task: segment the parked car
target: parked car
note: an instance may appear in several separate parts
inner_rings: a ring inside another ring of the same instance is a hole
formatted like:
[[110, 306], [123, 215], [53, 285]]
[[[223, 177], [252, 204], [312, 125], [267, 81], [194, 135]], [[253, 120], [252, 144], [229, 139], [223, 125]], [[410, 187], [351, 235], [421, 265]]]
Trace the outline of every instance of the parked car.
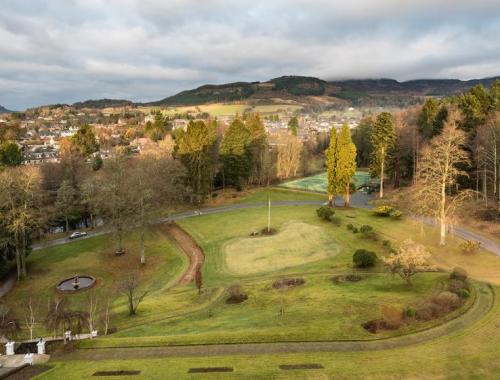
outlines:
[[72, 233], [69, 237], [69, 239], [74, 239], [82, 237], [87, 236], [87, 233], [85, 232], [76, 231]]

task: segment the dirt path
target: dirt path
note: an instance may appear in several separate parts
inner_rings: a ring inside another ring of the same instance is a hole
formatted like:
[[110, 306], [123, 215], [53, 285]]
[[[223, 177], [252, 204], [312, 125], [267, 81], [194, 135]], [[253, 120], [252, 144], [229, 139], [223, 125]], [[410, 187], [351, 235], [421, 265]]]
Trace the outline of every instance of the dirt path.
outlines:
[[204, 254], [202, 250], [190, 235], [175, 223], [173, 223], [168, 225], [167, 230], [168, 235], [187, 256], [190, 262], [188, 267], [177, 282], [180, 284], [187, 284], [194, 281], [196, 270], [197, 267], [203, 265], [204, 259]]

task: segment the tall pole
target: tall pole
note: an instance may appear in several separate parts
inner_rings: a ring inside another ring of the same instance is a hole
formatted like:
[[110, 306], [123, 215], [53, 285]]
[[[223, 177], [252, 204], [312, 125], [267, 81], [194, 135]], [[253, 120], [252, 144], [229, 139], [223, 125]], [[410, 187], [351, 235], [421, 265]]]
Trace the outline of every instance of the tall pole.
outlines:
[[268, 224], [267, 229], [269, 234], [270, 233], [271, 225], [271, 201], [270, 194], [268, 191]]

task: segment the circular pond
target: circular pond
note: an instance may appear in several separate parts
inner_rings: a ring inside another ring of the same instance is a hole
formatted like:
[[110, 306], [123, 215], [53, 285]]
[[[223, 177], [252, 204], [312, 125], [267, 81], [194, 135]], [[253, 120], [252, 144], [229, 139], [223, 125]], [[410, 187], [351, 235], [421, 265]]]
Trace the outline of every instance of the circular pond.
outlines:
[[95, 284], [95, 278], [91, 276], [85, 276], [75, 276], [64, 280], [59, 283], [56, 288], [59, 292], [68, 293], [72, 293], [90, 288]]

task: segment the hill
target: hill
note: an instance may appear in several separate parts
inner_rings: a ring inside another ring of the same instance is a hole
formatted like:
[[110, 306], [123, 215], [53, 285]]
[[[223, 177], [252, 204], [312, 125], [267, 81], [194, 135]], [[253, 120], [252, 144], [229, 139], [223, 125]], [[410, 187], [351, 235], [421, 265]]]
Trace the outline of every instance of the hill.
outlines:
[[147, 104], [157, 106], [168, 106], [191, 105], [249, 100], [257, 101], [278, 98], [282, 100], [290, 100], [308, 103], [318, 101], [317, 97], [333, 102], [340, 99], [356, 105], [406, 105], [417, 101], [426, 96], [449, 96], [466, 90], [478, 84], [490, 86], [492, 82], [500, 77], [479, 79], [464, 81], [456, 79], [425, 79], [400, 82], [393, 79], [359, 79], [335, 81], [327, 81], [313, 77], [295, 76], [284, 76], [264, 82], [238, 82], [219, 85], [206, 85], [190, 90], [183, 91], [175, 95]]
[[128, 100], [118, 99], [98, 99], [96, 100], [88, 100], [81, 102], [77, 102], [72, 105], [73, 107], [81, 109], [84, 108], [98, 108], [119, 107], [130, 106], [134, 103]]
[[0, 113], [10, 113], [13, 111], [11, 111], [0, 105]]

